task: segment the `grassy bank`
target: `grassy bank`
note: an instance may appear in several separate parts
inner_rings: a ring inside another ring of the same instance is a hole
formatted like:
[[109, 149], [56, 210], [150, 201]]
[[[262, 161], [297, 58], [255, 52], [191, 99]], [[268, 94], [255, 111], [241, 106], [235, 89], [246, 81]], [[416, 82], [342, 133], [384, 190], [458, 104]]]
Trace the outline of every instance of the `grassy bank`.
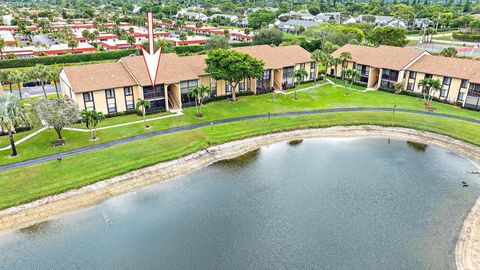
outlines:
[[305, 128], [327, 127], [338, 125], [353, 125], [368, 124], [386, 126], [395, 126], [413, 128], [446, 135], [472, 143], [480, 145], [480, 125], [458, 120], [448, 119], [424, 115], [416, 115], [404, 113], [374, 112], [351, 112], [347, 113], [335, 113], [323, 115], [312, 115], [253, 120], [230, 124], [226, 124], [149, 138], [144, 140], [125, 144], [65, 158], [60, 162], [55, 160], [23, 168], [0, 172], [0, 205], [1, 209], [31, 201], [45, 196], [54, 194], [89, 184], [142, 167], [183, 156], [200, 150], [210, 145], [223, 143], [229, 141], [274, 132]]
[[[100, 143], [142, 134], [149, 132], [196, 123], [228, 118], [269, 113], [279, 113], [283, 112], [352, 107], [392, 107], [396, 105], [399, 109], [423, 110], [423, 103], [413, 97], [392, 94], [378, 91], [370, 92], [363, 92], [349, 91], [349, 95], [345, 97], [345, 89], [332, 87], [328, 85], [299, 92], [299, 101], [295, 103], [293, 94], [285, 95], [276, 93], [276, 101], [271, 100], [271, 93], [260, 96], [248, 96], [242, 97], [235, 103], [227, 100], [209, 103], [204, 106], [203, 111], [205, 117], [198, 119], [195, 115], [195, 108], [191, 107], [183, 110], [186, 115], [150, 121], [151, 129], [145, 130], [142, 123], [108, 129], [100, 130], [96, 133], [101, 139], [95, 142], [89, 141], [89, 132], [64, 131], [63, 135], [68, 143], [62, 147], [52, 148], [49, 143], [57, 137], [52, 129], [42, 133], [23, 143], [18, 146], [19, 156], [13, 159], [8, 157], [9, 151], [0, 151], [0, 165], [65, 151]], [[480, 119], [479, 112], [467, 110], [441, 103], [433, 103], [439, 113], [444, 113], [476, 119]], [[105, 125], [126, 122], [132, 118], [139, 119], [136, 115], [127, 115], [106, 120]]]

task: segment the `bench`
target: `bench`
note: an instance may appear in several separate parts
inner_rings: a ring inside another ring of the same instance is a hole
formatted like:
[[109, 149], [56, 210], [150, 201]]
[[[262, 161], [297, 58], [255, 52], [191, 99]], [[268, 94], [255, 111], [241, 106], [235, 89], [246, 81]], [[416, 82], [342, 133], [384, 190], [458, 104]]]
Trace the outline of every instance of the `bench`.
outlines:
[[53, 141], [51, 143], [53, 147], [62, 146], [65, 144], [65, 140], [64, 139], [61, 139]]
[[431, 106], [430, 104], [425, 103], [424, 106], [426, 111], [431, 112], [435, 112], [436, 110], [436, 108]]

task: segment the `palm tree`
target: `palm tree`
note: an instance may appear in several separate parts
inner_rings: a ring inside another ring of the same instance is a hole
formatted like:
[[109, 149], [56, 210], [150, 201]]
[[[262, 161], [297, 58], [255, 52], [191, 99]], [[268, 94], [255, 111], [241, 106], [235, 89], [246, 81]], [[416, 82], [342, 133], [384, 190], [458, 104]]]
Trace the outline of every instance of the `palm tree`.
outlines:
[[354, 69], [352, 71], [351, 69], [350, 78], [350, 88], [354, 87], [353, 86], [353, 82], [359, 79], [361, 74], [360, 73], [358, 70]]
[[69, 39], [68, 43], [68, 47], [72, 49], [72, 53], [74, 53], [74, 49], [78, 47], [78, 41], [72, 38], [70, 39]]
[[346, 84], [347, 86], [347, 81], [348, 81], [351, 75], [351, 70], [347, 69], [342, 69], [341, 72], [342, 81], [344, 82], [344, 86], [345, 90], [347, 87]]
[[311, 57], [313, 61], [314, 59], [315, 64], [314, 75], [314, 83], [316, 84], [318, 73], [318, 63], [323, 60], [324, 56], [324, 54], [320, 49], [319, 51], [318, 49], [313, 52], [312, 51]]
[[345, 51], [341, 53], [339, 57], [341, 59], [342, 63], [342, 69], [346, 69], [348, 67], [347, 65], [347, 61], [352, 59], [352, 56], [350, 52], [346, 51]]
[[106, 118], [105, 117], [103, 113], [95, 110], [85, 110], [81, 112], [82, 120], [86, 125], [87, 129], [89, 129], [92, 135], [93, 140], [97, 139], [96, 135], [96, 131], [98, 123], [99, 123]]
[[49, 72], [48, 68], [44, 65], [40, 64], [37, 64], [32, 68], [31, 73], [32, 78], [33, 78], [40, 81], [43, 92], [46, 99], [48, 98], [47, 95], [45, 88], [45, 81], [48, 80]]
[[13, 72], [12, 75], [13, 83], [16, 83], [17, 85], [18, 90], [20, 99], [23, 99], [21, 90], [22, 86], [22, 83], [27, 80], [27, 74], [21, 71], [15, 71], [17, 72]]
[[143, 99], [139, 98], [136, 104], [137, 109], [141, 109], [144, 121], [144, 126], [145, 128], [149, 128], [149, 127], [146, 123], [146, 109], [150, 108], [151, 104], [150, 105], [150, 101]]
[[5, 72], [4, 76], [4, 80], [8, 83], [9, 87], [10, 94], [13, 94], [12, 85], [16, 82], [13, 80], [15, 80], [13, 71], [7, 71], [9, 72]]
[[298, 69], [293, 72], [292, 75], [296, 80], [297, 84], [297, 87], [295, 87], [294, 91], [294, 100], [296, 101], [298, 100], [297, 89], [300, 84], [300, 83], [308, 74], [306, 70], [302, 68], [300, 69]]
[[0, 59], [4, 60], [2, 59], [4, 59], [3, 52], [3, 51], [6, 46], [6, 44], [3, 38], [0, 37]]
[[59, 75], [58, 71], [55, 69], [49, 69], [48, 72], [47, 77], [48, 81], [53, 81], [54, 83], [55, 88], [57, 97], [58, 98], [60, 97], [58, 89], [58, 85]]
[[19, 98], [11, 94], [5, 94], [0, 96], [0, 125], [3, 130], [7, 131], [12, 151], [11, 156], [17, 156], [17, 152], [13, 135], [15, 134], [15, 125], [25, 124], [25, 123], [29, 124], [29, 120], [21, 101]]
[[439, 80], [431, 79], [433, 78], [426, 78], [419, 81], [419, 86], [423, 87], [422, 88], [422, 92], [424, 97], [424, 103], [426, 104], [433, 99], [435, 92], [441, 89], [441, 84]]
[[441, 51], [441, 55], [445, 56], [446, 57], [455, 57], [457, 55], [458, 51], [453, 47], [447, 47], [449, 48], [445, 48]]
[[336, 75], [338, 75], [337, 71], [338, 67], [339, 64], [343, 62], [342, 61], [340, 58], [333, 58], [331, 63], [335, 68], [335, 78], [339, 77]]
[[201, 86], [194, 87], [189, 89], [188, 92], [189, 96], [195, 99], [196, 112], [196, 116], [198, 117], [202, 117], [203, 116], [202, 112], [202, 108], [203, 102], [205, 97], [210, 96], [211, 92], [211, 88], [204, 85], [199, 85]]

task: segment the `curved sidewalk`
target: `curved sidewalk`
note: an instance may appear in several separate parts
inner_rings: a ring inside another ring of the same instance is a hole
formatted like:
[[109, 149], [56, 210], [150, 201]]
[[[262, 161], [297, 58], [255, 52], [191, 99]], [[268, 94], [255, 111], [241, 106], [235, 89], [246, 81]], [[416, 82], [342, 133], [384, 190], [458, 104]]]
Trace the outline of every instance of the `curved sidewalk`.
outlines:
[[[135, 136], [112, 141], [76, 149], [60, 153], [40, 157], [0, 166], [0, 171], [4, 171], [36, 164], [57, 159], [73, 156], [75, 155], [126, 143], [140, 140], [160, 135], [170, 134], [175, 132], [191, 130], [212, 125], [216, 125], [241, 121], [258, 119], [294, 116], [303, 115], [308, 115], [323, 114], [343, 112], [362, 112], [369, 111], [394, 112], [394, 108], [368, 107], [362, 108], [343, 108], [316, 110], [312, 110], [280, 113], [255, 115], [233, 118], [222, 119], [183, 126], [156, 131]], [[480, 120], [473, 119], [464, 117], [446, 114], [414, 110], [400, 109], [396, 109], [395, 112], [410, 113], [415, 114], [435, 116], [445, 118], [460, 120], [480, 124]]]

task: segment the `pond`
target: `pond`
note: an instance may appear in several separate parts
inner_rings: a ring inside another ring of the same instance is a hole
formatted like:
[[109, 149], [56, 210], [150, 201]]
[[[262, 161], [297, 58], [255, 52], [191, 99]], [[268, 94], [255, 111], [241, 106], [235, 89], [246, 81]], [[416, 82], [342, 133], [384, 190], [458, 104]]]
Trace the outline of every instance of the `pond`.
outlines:
[[[188, 175], [147, 187], [136, 192], [113, 198], [96, 206], [0, 236], [0, 269], [455, 269], [454, 250], [463, 222], [480, 193], [479, 177], [468, 173], [478, 169], [471, 161], [441, 148], [399, 140], [382, 138], [324, 138], [274, 144], [231, 160], [223, 161]], [[462, 187], [462, 181], [469, 182], [469, 187]]]

